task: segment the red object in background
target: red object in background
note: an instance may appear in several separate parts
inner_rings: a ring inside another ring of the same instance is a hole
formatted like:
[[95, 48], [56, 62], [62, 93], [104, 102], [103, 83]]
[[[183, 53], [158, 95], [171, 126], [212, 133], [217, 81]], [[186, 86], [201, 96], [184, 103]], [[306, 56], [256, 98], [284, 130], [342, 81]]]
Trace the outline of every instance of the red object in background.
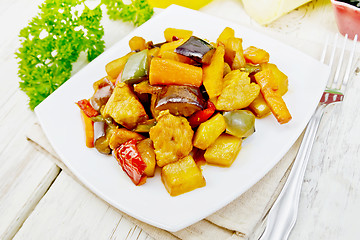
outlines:
[[95, 117], [100, 114], [91, 106], [91, 105], [89, 101], [90, 100], [85, 99], [81, 100], [76, 103], [79, 107], [86, 115], [87, 117], [92, 118], [90, 117]]
[[360, 33], [360, 8], [358, 8], [350, 4], [334, 0], [331, 0], [332, 5], [334, 10], [336, 20], [338, 28], [340, 33], [345, 36], [347, 34], [350, 39], [354, 39], [354, 38], [357, 33], [358, 37], [358, 41], [359, 41]]
[[207, 104], [207, 108], [203, 110], [195, 112], [195, 113], [188, 118], [189, 123], [192, 128], [194, 128], [198, 126], [202, 123], [209, 119], [214, 113], [216, 109], [214, 104], [209, 100], [208, 100]]
[[128, 175], [135, 185], [140, 185], [146, 182], [146, 175], [144, 175], [144, 171], [147, 165], [146, 164], [142, 159], [136, 147], [137, 141], [136, 139], [132, 139], [124, 143], [117, 148], [115, 149], [114, 154], [115, 157], [125, 173]]

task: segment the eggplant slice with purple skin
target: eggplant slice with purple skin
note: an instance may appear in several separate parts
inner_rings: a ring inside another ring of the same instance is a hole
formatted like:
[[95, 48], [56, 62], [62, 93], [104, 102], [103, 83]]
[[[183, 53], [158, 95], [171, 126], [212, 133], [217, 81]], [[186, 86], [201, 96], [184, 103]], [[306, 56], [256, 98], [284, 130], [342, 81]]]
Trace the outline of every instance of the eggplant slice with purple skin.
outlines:
[[104, 77], [104, 78], [94, 83], [94, 87], [95, 91], [93, 95], [90, 99], [90, 103], [93, 108], [97, 111], [100, 111], [101, 106], [105, 105], [110, 97], [113, 91], [114, 87], [114, 85], [108, 78]]
[[175, 52], [182, 55], [190, 58], [200, 63], [203, 63], [208, 64], [215, 49], [212, 45], [202, 39], [199, 38], [194, 36], [191, 36], [187, 41], [175, 49]]
[[191, 115], [195, 112], [204, 109], [205, 102], [199, 89], [199, 88], [187, 86], [169, 85], [165, 87], [158, 93], [155, 105], [154, 106], [155, 110], [160, 111], [168, 109], [171, 114], [176, 115], [181, 115], [186, 117]]

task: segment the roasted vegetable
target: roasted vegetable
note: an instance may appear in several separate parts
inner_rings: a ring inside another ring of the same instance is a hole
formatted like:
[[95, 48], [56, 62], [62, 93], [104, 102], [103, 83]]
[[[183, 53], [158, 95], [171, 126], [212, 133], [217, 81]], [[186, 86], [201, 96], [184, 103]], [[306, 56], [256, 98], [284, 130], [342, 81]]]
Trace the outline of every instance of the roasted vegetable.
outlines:
[[134, 52], [130, 52], [122, 57], [114, 60], [105, 65], [105, 69], [108, 75], [109, 76], [114, 79], [116, 79], [123, 70], [126, 63], [128, 59], [131, 55], [135, 54]]
[[146, 176], [150, 177], [154, 176], [155, 171], [156, 161], [155, 154], [152, 142], [150, 138], [149, 138], [142, 140], [137, 143], [137, 149], [143, 161], [145, 162], [146, 166], [144, 172]]
[[260, 93], [248, 107], [248, 108], [256, 117], [261, 118], [269, 114], [271, 111], [269, 107], [263, 97], [261, 93]]
[[161, 57], [163, 59], [170, 59], [175, 61], [184, 63], [189, 64], [194, 64], [194, 62], [191, 58], [175, 53], [177, 52], [169, 51], [164, 51], [166, 52], [162, 52]]
[[159, 94], [153, 94], [152, 93], [151, 98], [150, 110], [152, 117], [156, 119], [159, 115], [160, 114], [160, 110], [156, 110], [155, 107], [157, 100], [157, 95]]
[[201, 63], [204, 62], [203, 60], [207, 53], [213, 49], [213, 46], [207, 42], [197, 37], [193, 36], [191, 36], [186, 42], [179, 46], [175, 49], [175, 52], [184, 56], [189, 57], [194, 60]]
[[246, 64], [246, 62], [243, 54], [242, 39], [240, 38], [231, 37], [226, 40], [225, 45], [225, 60], [230, 66], [232, 70], [240, 69], [242, 67]]
[[284, 73], [280, 71], [276, 65], [271, 63], [262, 63], [264, 64], [260, 64], [262, 69], [264, 70], [269, 69], [271, 70], [275, 80], [277, 83], [277, 93], [281, 95], [282, 97], [288, 90], [288, 78]]
[[95, 141], [94, 145], [95, 147], [100, 153], [105, 154], [107, 155], [111, 153], [112, 149], [109, 146], [109, 142], [106, 136], [102, 136], [98, 138]]
[[78, 106], [86, 116], [90, 118], [93, 117], [97, 117], [95, 116], [99, 115], [99, 112], [94, 109], [91, 105], [89, 100], [85, 99], [84, 99], [82, 100], [81, 100], [76, 103]]
[[111, 149], [115, 149], [118, 147], [122, 144], [132, 139], [135, 139], [139, 141], [144, 139], [145, 137], [142, 135], [138, 133], [131, 131], [128, 130], [124, 128], [119, 128], [114, 130], [109, 140], [109, 146]]
[[193, 190], [197, 188], [203, 187], [206, 185], [206, 181], [202, 175], [201, 171], [191, 156], [187, 156], [174, 163], [171, 163], [163, 167], [161, 173], [161, 178], [167, 190], [171, 196], [176, 196]]
[[133, 129], [138, 123], [148, 119], [148, 117], [144, 108], [134, 93], [133, 93], [128, 85], [124, 83], [119, 83], [115, 88], [111, 96], [105, 106], [102, 114], [105, 118], [109, 116], [113, 118], [118, 124], [120, 124], [129, 129]]
[[159, 111], [164, 110], [169, 110], [170, 113], [174, 115], [181, 115], [186, 117], [191, 115], [195, 112], [203, 109], [204, 105], [204, 100], [203, 102], [202, 96], [198, 88], [195, 87], [185, 86], [169, 85], [162, 88], [162, 89], [157, 96], [157, 100], [155, 106], [155, 110]]
[[139, 51], [143, 50], [147, 48], [146, 46], [146, 42], [144, 38], [136, 36], [135, 36], [129, 40], [129, 46], [132, 51]]
[[255, 132], [255, 117], [250, 111], [246, 110], [237, 110], [235, 111], [226, 112], [223, 114], [226, 124], [226, 133], [230, 134], [239, 138], [245, 138], [249, 136]]
[[261, 92], [266, 102], [279, 123], [282, 124], [289, 122], [292, 118], [290, 113], [287, 107], [280, 94], [276, 92], [277, 88], [277, 83], [271, 70], [267, 69], [259, 72], [254, 75], [256, 82], [260, 85], [261, 89]]
[[94, 86], [95, 90], [94, 94], [93, 95], [90, 99], [91, 106], [97, 111], [100, 111], [100, 108], [104, 105], [106, 104], [112, 93], [114, 88], [114, 84], [106, 77], [102, 79], [100, 80], [102, 81], [98, 81], [96, 86]]
[[226, 125], [224, 117], [219, 113], [217, 113], [217, 114], [205, 122], [200, 124], [194, 136], [193, 143], [194, 146], [200, 149], [204, 150], [210, 146], [220, 135], [226, 129]]
[[210, 65], [203, 66], [203, 84], [208, 94], [210, 99], [212, 99], [220, 95], [223, 87], [223, 81], [224, 61], [224, 57], [225, 51], [223, 46], [217, 46], [216, 50], [211, 59], [211, 61]]
[[227, 40], [232, 37], [235, 37], [235, 32], [232, 28], [228, 27], [226, 27], [219, 36], [217, 40], [217, 44], [220, 45], [220, 44], [225, 46]]
[[87, 147], [89, 148], [93, 148], [94, 146], [94, 122], [83, 112], [85, 111], [81, 111], [81, 115], [83, 122], [85, 133], [85, 142]]
[[178, 161], [179, 159], [184, 157], [188, 155], [191, 151], [193, 146], [192, 145], [193, 131], [190, 126], [188, 122], [184, 117], [170, 115], [169, 111], [162, 111], [156, 120], [157, 120], [157, 124], [150, 129], [150, 138], [153, 142], [154, 147], [158, 166], [162, 167], [169, 163]]
[[183, 63], [168, 59], [154, 58], [151, 60], [149, 76], [149, 81], [151, 85], [188, 85], [198, 87], [202, 84], [202, 68]]
[[262, 70], [262, 66], [260, 65], [255, 65], [250, 63], [246, 63], [243, 67], [240, 68], [241, 71], [248, 72], [250, 74], [254, 74]]
[[134, 84], [134, 91], [140, 94], [145, 94], [143, 93], [151, 94], [155, 94], [161, 91], [162, 87], [163, 86], [150, 85], [148, 80], [145, 80], [137, 84]]
[[138, 151], [136, 146], [137, 142], [134, 138], [121, 145], [114, 151], [114, 155], [117, 160], [119, 164], [122, 168], [124, 172], [128, 175], [135, 185], [141, 185], [146, 182], [146, 176], [145, 174], [146, 164], [142, 159]]
[[229, 73], [232, 71], [230, 65], [229, 64], [225, 62], [224, 65], [223, 77], [224, 77]]
[[226, 75], [223, 81], [224, 86], [222, 91], [220, 95], [215, 103], [216, 109], [226, 111], [230, 111], [245, 108], [258, 96], [260, 89], [258, 85], [254, 83], [250, 83], [250, 78], [248, 77], [248, 73], [244, 72], [240, 72], [240, 70], [234, 70]]
[[121, 82], [126, 82], [124, 83], [132, 84], [137, 83], [143, 80], [148, 74], [148, 69], [149, 65], [148, 60], [148, 51], [149, 50], [145, 49], [130, 56], [127, 61], [122, 72], [121, 77]]
[[188, 118], [189, 123], [192, 128], [194, 128], [198, 126], [202, 123], [208, 120], [214, 113], [216, 109], [214, 104], [210, 101], [208, 99], [207, 104], [207, 108], [203, 110], [195, 112], [195, 113]]
[[148, 133], [152, 127], [156, 125], [156, 123], [155, 119], [151, 119], [147, 120], [143, 122], [139, 123], [133, 131], [136, 132], [144, 133]]
[[166, 52], [172, 52], [176, 53], [175, 50], [175, 49], [181, 45], [186, 42], [186, 39], [179, 39], [179, 40], [168, 42], [161, 45], [159, 53], [159, 57], [163, 57], [163, 54]]
[[250, 46], [244, 50], [244, 56], [246, 60], [246, 62], [250, 63], [255, 64], [267, 63], [269, 60], [269, 55], [265, 50], [257, 48], [253, 46]]
[[186, 39], [186, 40], [192, 36], [193, 32], [189, 30], [180, 29], [172, 28], [166, 28], [164, 32], [164, 36], [167, 42], [172, 42], [174, 37], [178, 39]]
[[205, 159], [207, 163], [213, 164], [226, 167], [230, 167], [236, 158], [237, 155], [241, 147], [242, 141], [240, 138], [231, 135], [225, 134], [221, 134], [210, 147], [206, 149], [204, 156]]

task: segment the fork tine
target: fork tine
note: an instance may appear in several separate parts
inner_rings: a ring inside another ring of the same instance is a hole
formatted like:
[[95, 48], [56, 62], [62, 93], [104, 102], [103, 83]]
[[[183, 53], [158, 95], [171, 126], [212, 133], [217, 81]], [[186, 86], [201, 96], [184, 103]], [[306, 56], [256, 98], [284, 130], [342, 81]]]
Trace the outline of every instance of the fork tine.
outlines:
[[[342, 68], [344, 55], [347, 41], [348, 37], [348, 34], [346, 34], [345, 37], [341, 51], [339, 61], [337, 65], [336, 73], [335, 74], [332, 85], [332, 89], [336, 89], [336, 90], [340, 89], [340, 87], [342, 82], [341, 80], [339, 84], [339, 80], [340, 72]], [[333, 47], [336, 48], [336, 46]]]
[[[331, 54], [330, 61], [329, 63], [330, 69], [333, 69], [334, 60], [336, 51], [336, 48], [338, 40], [338, 33], [337, 35], [336, 33], [335, 38], [333, 45], [333, 48]], [[333, 78], [330, 77], [327, 84], [327, 88], [330, 88], [331, 87]]]
[[325, 61], [325, 59], [327, 51], [329, 40], [329, 34], [326, 39], [324, 47], [320, 61], [322, 63], [326, 62]]
[[355, 54], [356, 48], [357, 43], [358, 35], [356, 34], [353, 40], [353, 45], [351, 50], [351, 54], [350, 55], [348, 64], [346, 70], [344, 80], [342, 86], [342, 88], [343, 92], [344, 92], [347, 85], [350, 77], [350, 73]]

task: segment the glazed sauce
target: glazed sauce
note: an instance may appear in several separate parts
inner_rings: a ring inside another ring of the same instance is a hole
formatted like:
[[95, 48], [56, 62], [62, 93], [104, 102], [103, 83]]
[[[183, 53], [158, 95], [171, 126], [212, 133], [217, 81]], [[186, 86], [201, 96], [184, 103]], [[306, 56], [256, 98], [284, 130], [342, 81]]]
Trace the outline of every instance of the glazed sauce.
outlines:
[[356, 7], [360, 8], [360, 0], [336, 0], [342, 2], [347, 3]]

